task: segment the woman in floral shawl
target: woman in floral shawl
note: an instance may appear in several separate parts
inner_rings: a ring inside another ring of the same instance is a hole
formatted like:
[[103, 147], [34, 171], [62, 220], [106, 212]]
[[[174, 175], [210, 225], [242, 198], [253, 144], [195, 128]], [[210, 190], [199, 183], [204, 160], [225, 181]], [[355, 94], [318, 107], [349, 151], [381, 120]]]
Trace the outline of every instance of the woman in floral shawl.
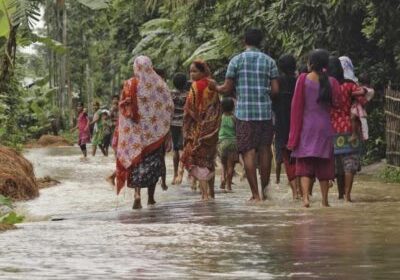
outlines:
[[209, 196], [214, 197], [215, 160], [217, 152], [218, 134], [221, 117], [220, 103], [218, 94], [215, 90], [216, 86], [214, 81], [210, 79], [210, 72], [206, 63], [196, 59], [191, 65], [190, 70], [190, 75], [193, 82], [188, 96], [186, 102], [184, 114], [184, 121], [183, 132], [185, 144], [181, 161], [192, 177], [199, 180], [203, 200], [208, 200]]
[[138, 56], [134, 62], [134, 77], [125, 82], [119, 105], [120, 111], [117, 140], [117, 170], [116, 174], [117, 182], [117, 194], [123, 188], [126, 181], [128, 187], [135, 189], [135, 195], [133, 207], [135, 210], [141, 208], [141, 199], [140, 192], [141, 188], [148, 188], [148, 205], [155, 204], [154, 195], [156, 184], [165, 171], [162, 167], [164, 154], [163, 152], [165, 139], [169, 131], [171, 118], [173, 111], [173, 102], [166, 83], [157, 75], [153, 69], [151, 60], [147, 57], [143, 56]]

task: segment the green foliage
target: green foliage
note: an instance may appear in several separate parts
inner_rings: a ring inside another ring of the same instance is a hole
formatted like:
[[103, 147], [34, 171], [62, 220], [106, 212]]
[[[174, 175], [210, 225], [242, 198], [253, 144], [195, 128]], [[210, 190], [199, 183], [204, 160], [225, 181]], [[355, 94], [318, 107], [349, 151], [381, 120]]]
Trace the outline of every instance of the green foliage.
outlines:
[[[10, 211], [10, 210], [3, 213], [0, 212], [0, 224], [13, 225], [19, 223], [21, 223], [24, 219], [24, 217], [16, 214], [14, 211]], [[0, 195], [0, 207], [5, 207], [10, 209], [13, 208], [12, 201], [8, 198], [2, 195]]]
[[24, 220], [24, 216], [18, 215], [14, 212], [11, 212], [1, 217], [0, 218], [0, 224], [4, 224], [13, 225], [19, 223], [20, 223]]
[[12, 203], [11, 199], [8, 198], [0, 194], [0, 206], [6, 206], [11, 208], [12, 207]]
[[378, 176], [388, 182], [395, 183], [400, 183], [400, 168], [391, 166], [386, 166], [384, 170]]

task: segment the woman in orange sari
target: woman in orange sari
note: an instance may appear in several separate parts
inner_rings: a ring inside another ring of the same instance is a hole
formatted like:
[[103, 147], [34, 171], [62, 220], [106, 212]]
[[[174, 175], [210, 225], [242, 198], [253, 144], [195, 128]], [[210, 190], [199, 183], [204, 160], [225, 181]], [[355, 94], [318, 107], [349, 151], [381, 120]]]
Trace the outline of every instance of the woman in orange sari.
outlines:
[[196, 59], [190, 66], [190, 75], [193, 82], [186, 101], [184, 116], [183, 134], [185, 143], [181, 161], [191, 176], [198, 180], [202, 194], [202, 200], [207, 200], [214, 197], [215, 160], [217, 152], [218, 134], [221, 117], [221, 111], [218, 93], [215, 91], [216, 85], [214, 81], [210, 79], [210, 71], [206, 63]]
[[169, 132], [171, 118], [173, 111], [173, 102], [166, 83], [157, 75], [153, 69], [151, 61], [148, 57], [140, 56], [134, 60], [134, 77], [125, 82], [119, 105], [120, 113], [118, 125], [117, 144], [117, 169], [116, 173], [117, 183], [117, 194], [124, 187], [126, 182], [128, 187], [135, 189], [134, 203], [133, 208], [137, 209], [141, 208], [141, 197], [140, 192], [141, 188], [148, 188], [148, 205], [155, 204], [154, 196], [156, 184], [165, 171], [163, 167], [164, 147], [164, 143]]

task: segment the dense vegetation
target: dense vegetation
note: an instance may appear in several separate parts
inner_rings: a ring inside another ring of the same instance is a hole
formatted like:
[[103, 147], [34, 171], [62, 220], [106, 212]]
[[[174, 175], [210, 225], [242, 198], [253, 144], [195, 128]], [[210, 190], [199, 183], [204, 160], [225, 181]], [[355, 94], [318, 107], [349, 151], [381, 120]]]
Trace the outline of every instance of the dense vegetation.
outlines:
[[[253, 26], [263, 29], [266, 35], [263, 50], [276, 58], [285, 53], [293, 53], [299, 58], [299, 64], [304, 63], [307, 52], [316, 47], [325, 47], [337, 55], [350, 55], [359, 72], [368, 72], [373, 79], [373, 85], [380, 91], [391, 81], [393, 85], [400, 82], [400, 3], [396, 1], [366, 0], [334, 0], [318, 1], [278, 0], [252, 1], [230, 0], [170, 0], [166, 1], [148, 0], [35, 0], [0, 0], [0, 61], [0, 122], [0, 142], [8, 144], [16, 144], [51, 130], [70, 126], [72, 119], [72, 109], [77, 99], [89, 104], [94, 100], [101, 100], [103, 104], [108, 103], [111, 96], [119, 92], [122, 81], [131, 75], [130, 61], [136, 54], [147, 54], [152, 58], [156, 66], [165, 70], [169, 79], [176, 71], [186, 71], [189, 63], [195, 57], [204, 58], [211, 64], [215, 77], [221, 79], [230, 57], [242, 49], [241, 35], [246, 28]], [[370, 160], [384, 156], [384, 119], [382, 97], [379, 93], [370, 111], [372, 139], [365, 146]], [[41, 42], [35, 54], [21, 54], [16, 47], [27, 45], [33, 42]], [[32, 32], [32, 24], [39, 16], [41, 9], [44, 14], [45, 28]], [[29, 88], [20, 82], [30, 77]]]

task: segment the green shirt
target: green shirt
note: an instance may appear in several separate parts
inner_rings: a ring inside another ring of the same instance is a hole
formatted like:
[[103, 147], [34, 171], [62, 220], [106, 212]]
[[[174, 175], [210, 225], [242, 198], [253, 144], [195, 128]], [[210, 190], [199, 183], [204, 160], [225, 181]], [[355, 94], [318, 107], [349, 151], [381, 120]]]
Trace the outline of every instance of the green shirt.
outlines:
[[231, 139], [235, 139], [236, 138], [235, 127], [235, 117], [232, 115], [227, 115], [223, 114], [222, 117], [221, 124], [219, 132], [219, 140]]

